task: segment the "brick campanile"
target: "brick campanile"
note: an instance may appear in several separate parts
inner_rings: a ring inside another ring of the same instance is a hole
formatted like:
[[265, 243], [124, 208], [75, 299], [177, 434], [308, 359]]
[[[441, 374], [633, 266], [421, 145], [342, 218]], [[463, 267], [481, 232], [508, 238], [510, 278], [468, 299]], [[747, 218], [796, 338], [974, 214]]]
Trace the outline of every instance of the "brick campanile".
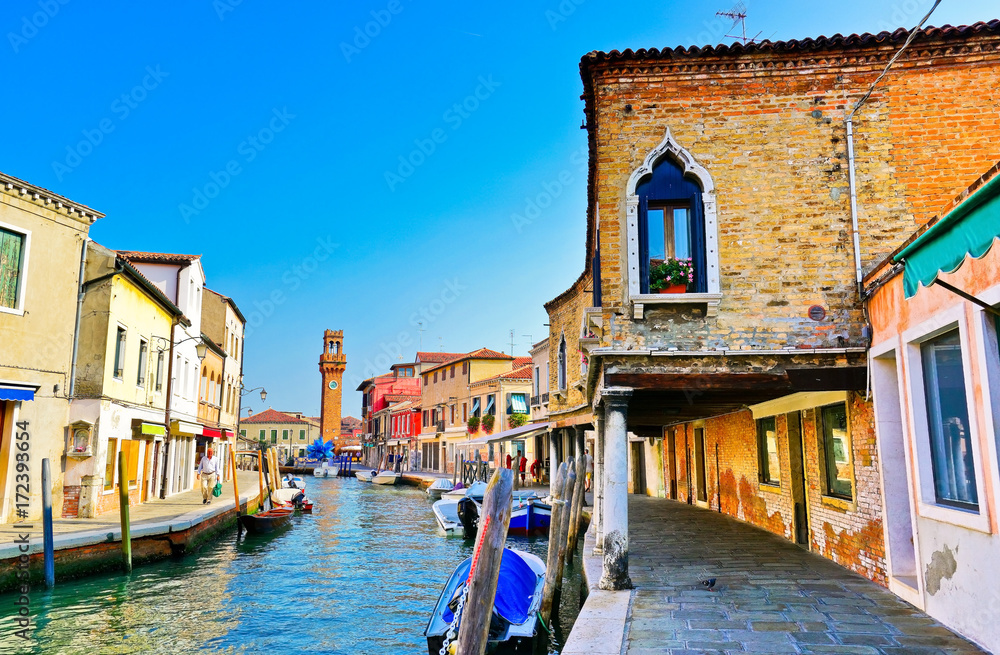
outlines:
[[333, 441], [335, 446], [340, 446], [342, 402], [342, 380], [346, 365], [346, 357], [343, 351], [343, 330], [325, 330], [324, 335], [324, 350], [319, 361], [319, 366], [322, 379], [321, 412], [321, 432], [323, 441]]

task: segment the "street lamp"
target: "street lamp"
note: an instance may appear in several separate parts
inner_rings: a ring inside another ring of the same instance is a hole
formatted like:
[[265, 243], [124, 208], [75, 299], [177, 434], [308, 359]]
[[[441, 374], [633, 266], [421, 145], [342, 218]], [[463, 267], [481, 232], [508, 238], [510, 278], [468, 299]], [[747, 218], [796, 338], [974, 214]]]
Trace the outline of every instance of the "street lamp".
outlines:
[[262, 387], [255, 388], [247, 390], [242, 390], [242, 384], [241, 387], [241, 396], [247, 395], [255, 391], [260, 390], [260, 397], [262, 402], [266, 401], [267, 394], [266, 390]]

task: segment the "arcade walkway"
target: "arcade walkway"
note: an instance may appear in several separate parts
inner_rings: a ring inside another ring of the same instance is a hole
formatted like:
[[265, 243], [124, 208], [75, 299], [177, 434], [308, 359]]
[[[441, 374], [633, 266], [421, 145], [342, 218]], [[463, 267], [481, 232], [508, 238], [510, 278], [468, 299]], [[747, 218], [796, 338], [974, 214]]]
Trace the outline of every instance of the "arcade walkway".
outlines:
[[[671, 653], [847, 653], [924, 655], [948, 653], [978, 653], [982, 651], [875, 583], [765, 531], [717, 513], [669, 500], [633, 495], [629, 497], [630, 541], [630, 576], [635, 587], [625, 633], [628, 655]], [[718, 581], [711, 592], [698, 583], [713, 576]]]

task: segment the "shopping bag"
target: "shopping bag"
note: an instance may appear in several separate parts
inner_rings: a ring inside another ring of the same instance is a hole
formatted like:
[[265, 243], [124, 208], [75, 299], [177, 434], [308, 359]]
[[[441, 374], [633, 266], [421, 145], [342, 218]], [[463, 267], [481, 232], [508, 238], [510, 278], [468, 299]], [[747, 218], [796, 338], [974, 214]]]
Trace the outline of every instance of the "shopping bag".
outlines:
[[221, 482], [217, 482], [217, 483], [213, 489], [212, 493], [214, 497], [218, 497], [221, 496], [222, 490], [222, 486]]

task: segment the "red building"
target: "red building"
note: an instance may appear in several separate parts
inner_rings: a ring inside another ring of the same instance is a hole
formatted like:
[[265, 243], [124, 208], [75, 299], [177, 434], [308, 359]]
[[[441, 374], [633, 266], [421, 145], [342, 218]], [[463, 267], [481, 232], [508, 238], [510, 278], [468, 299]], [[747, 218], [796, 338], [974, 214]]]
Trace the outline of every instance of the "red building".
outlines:
[[415, 376], [417, 363], [401, 363], [392, 366], [390, 373], [367, 379], [360, 384], [357, 390], [363, 393], [362, 406], [362, 432], [361, 436], [365, 463], [373, 466], [377, 464], [385, 450], [385, 446], [390, 434], [389, 413], [382, 410], [387, 410], [390, 404], [386, 395], [413, 397], [420, 397], [420, 379]]

